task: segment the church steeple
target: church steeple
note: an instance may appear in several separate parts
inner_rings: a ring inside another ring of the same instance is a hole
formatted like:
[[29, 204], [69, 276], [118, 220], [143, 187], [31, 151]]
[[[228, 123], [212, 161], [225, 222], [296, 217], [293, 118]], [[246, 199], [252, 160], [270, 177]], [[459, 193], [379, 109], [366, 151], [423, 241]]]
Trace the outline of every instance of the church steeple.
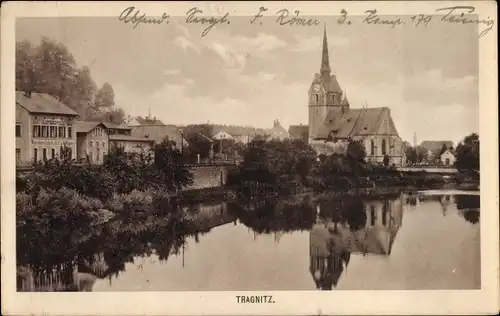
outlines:
[[326, 25], [325, 23], [324, 30], [323, 42], [321, 68], [320, 72], [323, 77], [328, 76], [329, 78], [331, 71], [329, 61], [329, 57], [328, 46], [326, 30]]

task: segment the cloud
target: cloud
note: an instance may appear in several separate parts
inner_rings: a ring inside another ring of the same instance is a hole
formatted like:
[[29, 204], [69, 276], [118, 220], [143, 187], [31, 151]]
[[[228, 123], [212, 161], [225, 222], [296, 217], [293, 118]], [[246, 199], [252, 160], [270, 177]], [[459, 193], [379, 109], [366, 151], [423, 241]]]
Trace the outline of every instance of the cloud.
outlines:
[[198, 53], [199, 55], [200, 53], [200, 51], [197, 45], [185, 37], [181, 36], [179, 36], [174, 40], [174, 44], [182, 48], [183, 50], [192, 49]]
[[249, 37], [238, 35], [225, 38], [223, 42], [221, 40], [209, 42], [205, 44], [208, 49], [216, 53], [225, 63], [228, 69], [231, 70], [241, 71], [245, 68], [248, 58], [258, 58], [267, 57], [274, 51], [280, 48], [287, 46], [287, 43], [273, 35], [263, 33], [259, 33], [255, 36]]
[[246, 62], [247, 54], [238, 53], [228, 50], [226, 46], [220, 44], [215, 42], [213, 42], [208, 45], [208, 48], [217, 54], [225, 63], [227, 67], [232, 70], [242, 70], [245, 66]]

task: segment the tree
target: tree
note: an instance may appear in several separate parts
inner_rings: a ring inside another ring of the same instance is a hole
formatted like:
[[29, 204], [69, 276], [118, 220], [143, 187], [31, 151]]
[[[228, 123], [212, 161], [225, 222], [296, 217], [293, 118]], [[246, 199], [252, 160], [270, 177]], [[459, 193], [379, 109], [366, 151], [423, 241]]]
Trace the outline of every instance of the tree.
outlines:
[[244, 151], [243, 160], [240, 171], [243, 180], [267, 183], [278, 187], [285, 186], [290, 179], [296, 176], [303, 182], [313, 166], [316, 158], [316, 153], [310, 146], [301, 140], [289, 140], [281, 141], [273, 140], [268, 142], [261, 140], [253, 140], [248, 145], [247, 149]]
[[419, 146], [418, 145], [415, 149], [417, 157], [417, 162], [419, 163], [423, 162], [427, 159], [429, 151], [425, 147]]
[[109, 83], [104, 83], [101, 88], [97, 91], [95, 98], [94, 105], [94, 110], [97, 112], [107, 112], [113, 109], [115, 102], [114, 100], [115, 96], [113, 88]]
[[457, 146], [456, 151], [456, 159], [455, 164], [456, 168], [463, 171], [468, 170], [479, 171], [480, 159], [480, 151], [479, 134], [474, 133], [464, 138], [464, 140]]
[[76, 106], [71, 98], [71, 88], [74, 84], [77, 71], [75, 58], [64, 44], [43, 37], [40, 44], [36, 49], [36, 53], [34, 57], [35, 71], [35, 91], [49, 94], [71, 107], [76, 110]]
[[165, 138], [162, 142], [154, 146], [154, 160], [153, 165], [156, 170], [160, 171], [160, 181], [170, 190], [179, 190], [191, 184], [193, 176], [189, 169], [183, 166], [182, 165], [182, 154], [176, 147], [176, 143]]
[[413, 165], [411, 164], [415, 164], [418, 162], [417, 151], [416, 153], [416, 148], [412, 147], [407, 147], [405, 151], [406, 159], [408, 164]]

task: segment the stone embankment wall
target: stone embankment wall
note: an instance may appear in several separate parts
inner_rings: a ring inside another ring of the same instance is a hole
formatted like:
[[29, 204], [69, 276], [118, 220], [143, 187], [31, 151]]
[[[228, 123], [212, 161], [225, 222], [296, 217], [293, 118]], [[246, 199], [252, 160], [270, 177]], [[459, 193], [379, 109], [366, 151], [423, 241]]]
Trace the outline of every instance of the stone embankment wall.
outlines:
[[193, 184], [187, 188], [187, 190], [200, 189], [211, 188], [223, 186], [227, 183], [228, 175], [229, 172], [233, 166], [223, 165], [217, 166], [212, 165], [210, 166], [192, 166], [191, 171], [193, 174]]

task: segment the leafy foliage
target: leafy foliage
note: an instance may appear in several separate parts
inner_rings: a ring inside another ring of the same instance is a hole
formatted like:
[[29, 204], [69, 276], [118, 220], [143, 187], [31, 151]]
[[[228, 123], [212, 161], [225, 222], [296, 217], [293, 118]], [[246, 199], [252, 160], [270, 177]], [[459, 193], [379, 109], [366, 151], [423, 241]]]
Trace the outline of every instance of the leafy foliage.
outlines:
[[16, 43], [16, 90], [33, 92], [46, 93], [56, 98], [76, 111], [82, 119], [91, 120], [102, 120], [117, 123], [121, 123], [125, 115], [124, 111], [115, 107], [113, 87], [106, 82], [98, 91], [96, 84], [92, 78], [89, 67], [84, 66], [78, 69], [74, 56], [64, 44], [43, 37], [39, 45], [34, 45], [28, 41], [21, 41]]
[[456, 168], [462, 171], [468, 171], [466, 170], [475, 171], [479, 171], [480, 159], [480, 150], [479, 135], [474, 133], [464, 138], [464, 140], [457, 146], [456, 151], [456, 159], [455, 164]]

